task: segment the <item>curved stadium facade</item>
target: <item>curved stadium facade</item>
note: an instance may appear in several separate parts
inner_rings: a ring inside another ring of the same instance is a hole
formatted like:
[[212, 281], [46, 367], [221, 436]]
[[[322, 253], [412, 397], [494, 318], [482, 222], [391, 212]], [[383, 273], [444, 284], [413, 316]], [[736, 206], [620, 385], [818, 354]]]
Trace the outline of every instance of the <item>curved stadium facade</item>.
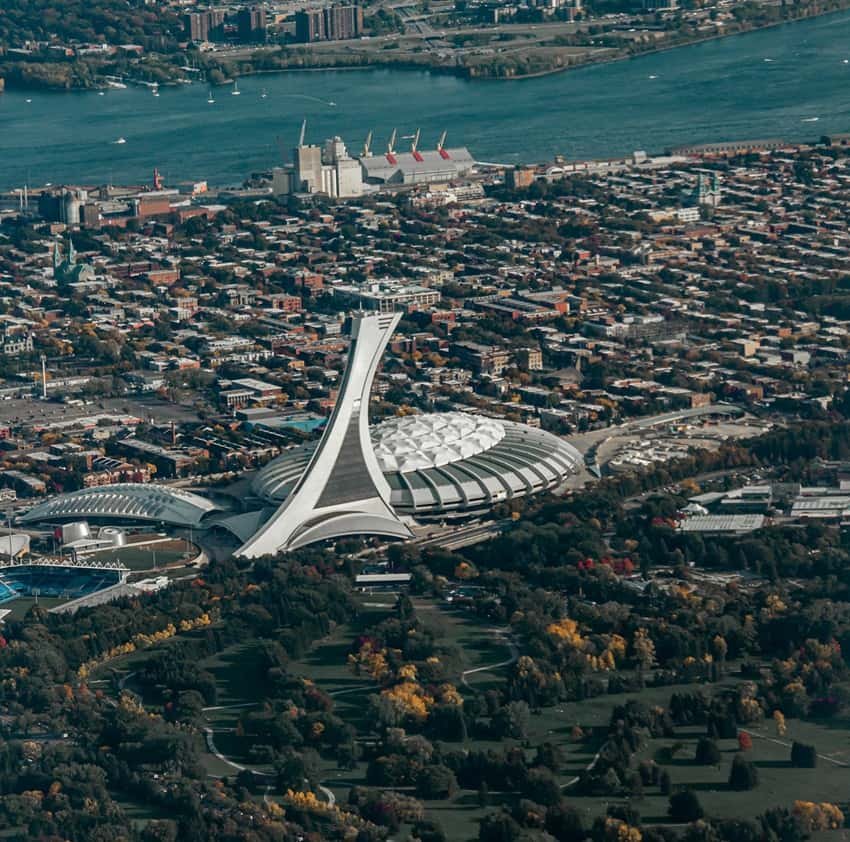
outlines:
[[[455, 412], [393, 418], [373, 427], [371, 433], [373, 448], [384, 477], [390, 488], [390, 504], [397, 513], [423, 519], [472, 514], [485, 510], [500, 502], [554, 489], [578, 470], [581, 456], [576, 449], [558, 437], [527, 425]], [[315, 449], [314, 443], [283, 454], [257, 473], [252, 485], [253, 492], [267, 502], [278, 504], [286, 499], [305, 470]]]
[[132, 521], [160, 523], [178, 526], [199, 526], [204, 516], [218, 508], [208, 499], [187, 491], [171, 487], [142, 484], [123, 483], [102, 486], [68, 493], [46, 501], [35, 506], [19, 518], [21, 523], [59, 522], [84, 518], [97, 522]]

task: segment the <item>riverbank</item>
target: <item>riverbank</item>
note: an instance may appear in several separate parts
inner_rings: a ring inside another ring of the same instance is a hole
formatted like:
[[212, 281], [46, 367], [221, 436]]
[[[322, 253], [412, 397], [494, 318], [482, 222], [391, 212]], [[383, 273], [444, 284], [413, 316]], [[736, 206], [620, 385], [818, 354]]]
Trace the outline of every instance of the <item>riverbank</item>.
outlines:
[[773, 29], [788, 25], [844, 12], [850, 10], [850, 0], [842, 0], [841, 7], [762, 24], [745, 29], [705, 36], [692, 40], [671, 44], [664, 44], [637, 52], [601, 58], [533, 73], [510, 77], [480, 76], [474, 78], [483, 81], [519, 81], [545, 77], [583, 68], [620, 62], [669, 52], [697, 45]]
[[[230, 72], [240, 77], [273, 72], [329, 71], [363, 69], [413, 70], [474, 80], [499, 81], [516, 81], [539, 78], [572, 70], [608, 64], [774, 28], [850, 10], [850, 0], [832, 0], [827, 4], [815, 3], [776, 19], [735, 21], [711, 34], [675, 35], [657, 43], [632, 41], [628, 46], [608, 47], [565, 45], [554, 46], [546, 43], [547, 26], [555, 31], [559, 23], [542, 24], [532, 27], [538, 40], [533, 44], [511, 47], [512, 52], [496, 52], [480, 60], [477, 53], [450, 56], [444, 51], [416, 52], [409, 47], [387, 49], [387, 45], [365, 47], [359, 42], [343, 42], [311, 48], [298, 47], [254, 53], [249, 61], [231, 64]], [[491, 31], [494, 45], [504, 34], [505, 27], [479, 30], [481, 36]], [[759, 7], [762, 15], [773, 14], [778, 7]], [[523, 63], [537, 68], [522, 71]], [[449, 30], [445, 37], [460, 37]]]
[[[491, 50], [491, 55], [475, 52], [419, 51], [409, 46], [388, 49], [388, 42], [372, 41], [366, 47], [362, 41], [341, 42], [331, 45], [281, 47], [275, 50], [259, 49], [245, 58], [212, 55], [213, 59], [205, 69], [213, 87], [258, 74], [373, 69], [413, 70], [468, 79], [492, 81], [518, 81], [539, 78], [572, 70], [613, 63], [755, 32], [847, 11], [850, 7], [850, 0], [831, 0], [826, 4], [815, 2], [797, 9], [767, 6], [758, 7], [759, 15], [780, 14], [784, 16], [768, 20], [736, 20], [710, 34], [699, 33], [666, 35], [660, 43], [634, 39], [622, 46], [595, 46], [595, 40], [584, 46], [554, 44], [547, 41], [560, 25], [555, 22], [534, 25], [535, 41], [530, 44]], [[4, 82], [9, 90], [89, 90], [102, 88], [109, 68], [79, 61], [73, 65], [58, 63], [0, 63], [0, 93]], [[624, 33], [610, 30], [595, 39], [610, 41]], [[177, 85], [186, 80], [176, 78], [160, 80], [160, 86]], [[465, 30], [449, 31], [442, 37], [459, 38]], [[502, 37], [499, 26], [492, 29], [494, 45]], [[477, 31], [486, 34], [491, 30], [484, 28]], [[168, 66], [164, 58], [161, 67]]]

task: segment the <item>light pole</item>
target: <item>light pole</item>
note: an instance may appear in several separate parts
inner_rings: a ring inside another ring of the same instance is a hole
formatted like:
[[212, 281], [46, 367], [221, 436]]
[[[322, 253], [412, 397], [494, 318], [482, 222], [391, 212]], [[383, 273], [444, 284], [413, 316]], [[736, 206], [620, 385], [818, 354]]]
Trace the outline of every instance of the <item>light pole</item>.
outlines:
[[12, 509], [11, 505], [6, 507], [7, 524], [8, 542], [8, 552], [9, 560], [11, 563], [13, 556], [13, 547], [12, 524], [11, 515]]

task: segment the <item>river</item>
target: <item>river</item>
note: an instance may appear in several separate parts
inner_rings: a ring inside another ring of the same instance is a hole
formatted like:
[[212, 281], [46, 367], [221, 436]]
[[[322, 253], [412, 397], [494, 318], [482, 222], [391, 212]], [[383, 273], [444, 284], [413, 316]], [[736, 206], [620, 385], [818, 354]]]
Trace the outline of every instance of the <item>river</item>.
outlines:
[[333, 134], [342, 135], [352, 151], [358, 151], [368, 131], [375, 131], [374, 150], [381, 152], [394, 126], [401, 136], [422, 128], [422, 147], [431, 147], [444, 129], [449, 132], [447, 145], [466, 144], [478, 160], [510, 163], [549, 160], [557, 153], [572, 159], [619, 156], [641, 148], [654, 153], [672, 145], [749, 138], [814, 139], [825, 133], [850, 131], [850, 11], [625, 60], [532, 79], [513, 81], [474, 81], [417, 71], [387, 70], [296, 72], [247, 77], [239, 80], [240, 96], [232, 96], [229, 88], [216, 89], [210, 105], [208, 88], [199, 84], [163, 89], [157, 98], [141, 87], [97, 92], [54, 93], [9, 91], [0, 96], [0, 189], [48, 183], [130, 183], [147, 181], [156, 166], [169, 182], [205, 179], [216, 185], [239, 183], [249, 173], [280, 163], [279, 137], [287, 153], [296, 142], [302, 118], [308, 118], [308, 140], [316, 143]]

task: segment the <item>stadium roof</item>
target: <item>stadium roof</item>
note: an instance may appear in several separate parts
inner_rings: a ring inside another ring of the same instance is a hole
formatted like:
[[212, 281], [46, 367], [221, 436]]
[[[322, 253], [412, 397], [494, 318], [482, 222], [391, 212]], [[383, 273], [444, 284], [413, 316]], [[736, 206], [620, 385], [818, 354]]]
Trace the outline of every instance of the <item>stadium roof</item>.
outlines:
[[396, 471], [405, 472], [448, 464], [470, 457], [494, 447], [505, 436], [505, 428], [499, 421], [461, 412], [446, 412], [402, 417], [389, 420], [376, 427], [372, 433], [373, 446], [381, 468], [383, 472]]
[[198, 526], [204, 516], [219, 508], [210, 501], [196, 494], [172, 487], [127, 483], [107, 485], [82, 490], [59, 496], [35, 506], [19, 518], [22, 523], [29, 523], [84, 518], [151, 521], [183, 526]]

